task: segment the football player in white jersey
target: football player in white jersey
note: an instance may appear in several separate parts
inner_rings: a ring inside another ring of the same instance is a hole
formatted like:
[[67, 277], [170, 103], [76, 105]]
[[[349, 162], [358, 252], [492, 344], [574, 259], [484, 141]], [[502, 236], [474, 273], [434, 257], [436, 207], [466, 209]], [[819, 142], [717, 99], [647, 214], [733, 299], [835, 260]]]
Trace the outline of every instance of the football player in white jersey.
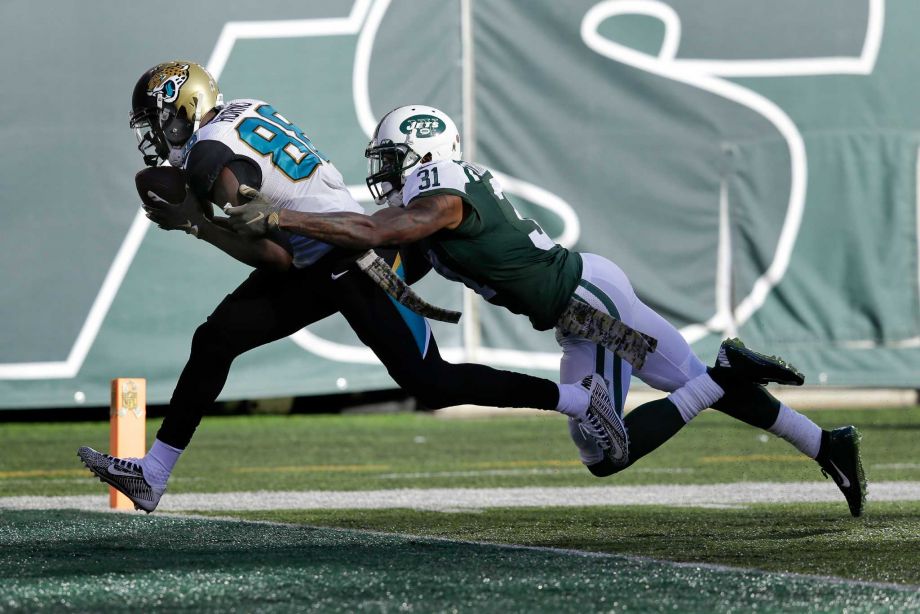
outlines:
[[[782, 361], [748, 350], [737, 339], [723, 342], [715, 368], [707, 368], [673, 326], [638, 299], [626, 274], [614, 263], [596, 254], [580, 254], [555, 244], [534, 221], [521, 218], [502, 190], [499, 182], [488, 170], [461, 160], [459, 133], [453, 121], [442, 111], [422, 104], [396, 108], [381, 119], [365, 154], [369, 161], [368, 185], [379, 204], [395, 205], [370, 216], [347, 213], [303, 213], [280, 209], [268, 194], [231, 211], [231, 226], [244, 234], [285, 230], [357, 250], [418, 241], [434, 268], [446, 277], [466, 284], [491, 302], [528, 316], [537, 330], [554, 328], [562, 349], [561, 382], [571, 384], [593, 374], [605, 378], [617, 412], [622, 412], [632, 374], [670, 396], [638, 407], [624, 418], [629, 445], [625, 459], [609, 453], [572, 420], [569, 428], [585, 465], [597, 476], [609, 475], [628, 466], [663, 443], [708, 406], [782, 437], [819, 464], [842, 490], [854, 517], [863, 513], [865, 482], [859, 454], [859, 434], [853, 426], [826, 432], [806, 417], [778, 401], [761, 385], [770, 381], [801, 385], [803, 376]], [[571, 333], [569, 315], [585, 304], [657, 340], [657, 348], [635, 367], [598, 344], [597, 330], [581, 335]]]
[[[148, 167], [167, 161], [184, 171], [190, 194], [183, 203], [152, 202], [144, 206], [150, 219], [166, 230], [183, 230], [255, 268], [251, 275], [222, 301], [193, 335], [190, 355], [177, 383], [165, 419], [150, 450], [143, 459], [118, 459], [86, 447], [79, 449], [80, 459], [101, 479], [125, 493], [138, 508], [149, 512], [156, 508], [177, 459], [189, 443], [205, 409], [213, 403], [223, 387], [234, 359], [248, 350], [284, 337], [339, 311], [362, 341], [375, 352], [396, 382], [430, 409], [468, 403], [504, 407], [531, 407], [562, 412], [579, 422], [587, 435], [608, 446], [609, 437], [597, 420], [598, 413], [611, 413], [608, 400], [578, 382], [560, 385], [548, 380], [474, 364], [452, 364], [442, 360], [426, 320], [395, 301], [358, 268], [354, 260], [362, 254], [309, 237], [276, 230], [261, 238], [243, 237], [229, 229], [224, 218], [214, 217], [211, 204], [240, 206], [248, 200], [238, 192], [242, 183], [259, 189], [282, 209], [304, 213], [344, 213], [365, 217], [362, 207], [351, 197], [334, 165], [312, 144], [301, 129], [266, 102], [253, 99], [223, 101], [216, 82], [204, 68], [192, 62], [166, 62], [143, 73], [132, 94], [131, 127], [137, 132], [140, 150]], [[428, 271], [394, 249], [378, 251], [390, 267], [411, 281]]]

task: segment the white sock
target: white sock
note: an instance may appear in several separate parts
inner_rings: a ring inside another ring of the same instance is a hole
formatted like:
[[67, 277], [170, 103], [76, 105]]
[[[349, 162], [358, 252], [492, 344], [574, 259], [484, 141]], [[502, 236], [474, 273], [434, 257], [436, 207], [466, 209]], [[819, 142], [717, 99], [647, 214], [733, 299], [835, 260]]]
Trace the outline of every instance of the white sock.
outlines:
[[150, 449], [141, 461], [145, 477], [152, 486], [165, 487], [171, 473], [183, 450], [175, 448], [156, 439]]
[[775, 422], [768, 430], [779, 437], [785, 439], [801, 452], [813, 459], [817, 457], [820, 447], [822, 430], [810, 419], [785, 405], [781, 403], [778, 416]]
[[590, 393], [579, 383], [573, 384], [558, 384], [559, 392], [559, 400], [556, 410], [563, 414], [580, 420], [584, 416], [590, 402]]
[[686, 424], [701, 411], [709, 407], [717, 401], [724, 395], [724, 391], [708, 374], [704, 373], [690, 380], [681, 388], [671, 393], [668, 398], [677, 408]]
[[604, 453], [595, 440], [585, 437], [575, 419], [569, 417], [568, 422], [569, 430], [571, 438], [578, 449], [580, 458], [583, 464], [588, 465], [596, 464], [604, 459]]

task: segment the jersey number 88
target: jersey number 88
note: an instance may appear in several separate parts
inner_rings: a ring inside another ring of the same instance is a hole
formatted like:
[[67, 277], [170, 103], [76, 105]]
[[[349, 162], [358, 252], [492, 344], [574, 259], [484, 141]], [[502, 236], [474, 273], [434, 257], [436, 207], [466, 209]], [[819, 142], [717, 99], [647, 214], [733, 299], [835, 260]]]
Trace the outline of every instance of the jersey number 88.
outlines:
[[236, 129], [240, 138], [262, 156], [271, 156], [272, 164], [293, 181], [299, 181], [310, 177], [315, 169], [323, 161], [323, 156], [299, 128], [277, 113], [271, 105], [261, 105], [256, 110], [260, 117], [249, 117], [240, 122]]

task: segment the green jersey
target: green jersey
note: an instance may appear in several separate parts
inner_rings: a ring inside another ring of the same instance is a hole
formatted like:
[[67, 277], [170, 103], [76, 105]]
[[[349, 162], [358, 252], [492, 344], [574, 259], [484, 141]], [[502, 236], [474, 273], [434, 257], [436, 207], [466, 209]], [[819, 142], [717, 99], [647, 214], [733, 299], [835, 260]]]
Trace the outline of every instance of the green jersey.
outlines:
[[441, 230], [421, 241], [422, 247], [433, 267], [446, 278], [464, 283], [491, 303], [505, 307], [514, 313], [527, 315], [535, 329], [545, 330], [553, 327], [569, 301], [581, 277], [582, 263], [580, 255], [554, 243], [536, 222], [521, 217], [503, 193], [498, 181], [486, 169], [461, 161], [442, 160], [420, 166], [407, 178], [403, 191], [403, 202], [407, 205], [417, 198], [445, 194], [456, 195], [469, 205], [470, 212], [457, 228]]

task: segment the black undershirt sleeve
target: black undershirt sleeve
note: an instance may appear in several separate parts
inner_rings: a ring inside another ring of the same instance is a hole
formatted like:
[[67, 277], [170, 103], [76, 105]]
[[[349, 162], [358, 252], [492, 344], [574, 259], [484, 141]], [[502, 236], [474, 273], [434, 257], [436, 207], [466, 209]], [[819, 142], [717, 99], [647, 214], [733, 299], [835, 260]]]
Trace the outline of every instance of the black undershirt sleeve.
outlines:
[[250, 159], [243, 157], [238, 157], [231, 160], [226, 166], [235, 176], [240, 185], [246, 185], [260, 190], [262, 181], [262, 176], [260, 167]]
[[[239, 184], [261, 189], [262, 185], [262, 174], [260, 166], [248, 157], [236, 154], [226, 145], [218, 141], [200, 141], [194, 145], [190, 151], [185, 167], [187, 183], [195, 196], [205, 202], [212, 202], [220, 208], [226, 203], [214, 203], [213, 187], [223, 168], [227, 168], [233, 173]], [[290, 254], [292, 250], [288, 232], [276, 230], [270, 233], [268, 238], [282, 247]], [[220, 225], [226, 227], [219, 220], [224, 218], [214, 220]]]
[[405, 277], [405, 282], [411, 285], [415, 283], [425, 276], [431, 268], [431, 264], [427, 259], [422, 248], [422, 244], [418, 242], [412, 244], [402, 245], [398, 248], [404, 265]]
[[188, 184], [194, 195], [200, 199], [211, 202], [213, 187], [221, 171], [226, 167], [234, 174], [240, 184], [248, 185], [257, 189], [261, 188], [262, 176], [260, 166], [247, 157], [236, 154], [226, 145], [218, 141], [207, 140], [196, 143], [190, 151], [185, 167]]

